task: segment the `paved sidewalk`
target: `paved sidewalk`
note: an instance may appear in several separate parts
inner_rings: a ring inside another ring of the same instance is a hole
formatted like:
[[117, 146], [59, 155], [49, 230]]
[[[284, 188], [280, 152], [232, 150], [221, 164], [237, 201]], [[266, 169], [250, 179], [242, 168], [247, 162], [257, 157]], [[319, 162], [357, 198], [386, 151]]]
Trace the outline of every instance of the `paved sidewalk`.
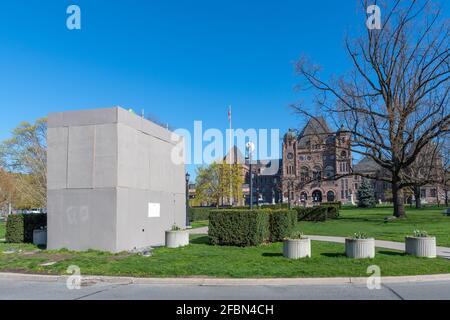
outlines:
[[189, 232], [191, 234], [197, 235], [198, 234], [208, 234], [208, 227], [201, 227], [203, 228], [190, 229]]
[[[376, 247], [384, 248], [389, 249], [401, 251], [405, 251], [405, 245], [404, 243], [389, 241], [380, 240], [376, 240]], [[311, 240], [318, 241], [340, 243], [345, 243], [345, 237], [328, 236], [324, 236], [308, 235], [307, 237], [311, 238]], [[446, 247], [437, 247], [437, 255], [446, 259], [450, 259], [450, 248]], [[191, 234], [208, 234], [208, 227], [204, 227], [196, 229], [189, 230]]]
[[105, 279], [105, 277], [83, 278], [80, 290], [70, 290], [67, 286], [67, 277], [52, 278], [48, 281], [27, 275], [0, 274], [0, 300], [31, 299], [46, 300], [50, 299], [65, 300], [115, 300], [119, 299], [144, 300], [157, 300], [161, 299], [180, 300], [277, 300], [281, 299], [290, 300], [307, 300], [311, 299], [332, 300], [356, 300], [361, 299], [406, 300], [425, 299], [450, 300], [450, 280], [442, 276], [424, 276], [431, 281], [409, 281], [389, 282], [383, 277], [380, 290], [370, 290], [367, 286], [367, 279], [363, 279], [359, 282], [345, 282], [340, 283], [334, 279], [326, 279], [317, 284], [308, 283], [308, 279], [299, 279], [298, 284], [292, 279], [268, 279], [277, 281], [265, 283], [264, 278], [257, 281], [250, 279], [238, 282], [232, 279], [235, 284], [231, 284], [224, 280], [216, 280], [212, 283], [195, 280], [199, 283], [192, 282], [184, 282], [177, 279], [150, 279]]

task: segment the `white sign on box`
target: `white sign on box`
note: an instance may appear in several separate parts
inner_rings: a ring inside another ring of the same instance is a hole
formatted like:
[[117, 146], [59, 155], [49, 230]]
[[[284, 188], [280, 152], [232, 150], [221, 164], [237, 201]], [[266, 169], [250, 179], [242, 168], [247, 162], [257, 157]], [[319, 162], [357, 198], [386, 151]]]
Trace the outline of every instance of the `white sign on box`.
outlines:
[[160, 203], [149, 203], [148, 208], [148, 217], [151, 218], [159, 218], [160, 216]]

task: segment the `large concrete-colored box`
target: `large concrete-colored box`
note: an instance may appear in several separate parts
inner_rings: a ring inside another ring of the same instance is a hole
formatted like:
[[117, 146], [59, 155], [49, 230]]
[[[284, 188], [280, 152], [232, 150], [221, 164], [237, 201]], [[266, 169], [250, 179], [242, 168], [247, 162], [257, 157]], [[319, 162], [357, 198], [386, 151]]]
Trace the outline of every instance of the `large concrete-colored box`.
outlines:
[[[59, 249], [84, 250], [93, 249], [114, 252], [124, 251], [165, 244], [165, 231], [175, 224], [182, 227], [186, 225], [185, 167], [183, 161], [177, 157], [174, 162], [173, 154], [184, 154], [180, 142], [172, 132], [121, 108], [114, 108], [74, 111], [49, 114], [48, 123], [48, 249]], [[173, 151], [177, 144], [178, 152]]]

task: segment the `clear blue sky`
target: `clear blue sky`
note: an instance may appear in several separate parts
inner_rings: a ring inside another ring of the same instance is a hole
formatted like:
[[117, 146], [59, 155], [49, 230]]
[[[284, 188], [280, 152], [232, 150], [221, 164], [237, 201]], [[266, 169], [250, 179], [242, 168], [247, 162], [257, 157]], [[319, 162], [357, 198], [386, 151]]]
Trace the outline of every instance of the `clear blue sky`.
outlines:
[[[186, 1], [148, 0], [71, 0], [19, 0], [15, 1], [2, 1], [0, 8], [0, 140], [7, 138], [11, 129], [23, 120], [32, 121], [52, 111], [106, 107], [118, 105], [139, 111], [143, 109], [175, 128], [192, 128], [194, 120], [202, 120], [205, 127], [227, 129], [227, 105], [233, 105], [233, 126], [243, 128], [279, 128], [283, 133], [288, 127], [297, 127], [302, 120], [292, 115], [288, 105], [299, 100], [309, 101], [308, 95], [296, 93], [294, 87], [298, 81], [293, 71], [293, 62], [303, 53], [322, 65], [326, 73], [341, 73], [347, 69], [349, 63], [343, 51], [343, 38], [347, 31], [364, 26], [364, 16], [357, 12], [357, 0], [327, 1], [196, 0]], [[66, 27], [66, 8], [71, 4], [80, 5], [82, 12], [82, 31], [69, 31]]]

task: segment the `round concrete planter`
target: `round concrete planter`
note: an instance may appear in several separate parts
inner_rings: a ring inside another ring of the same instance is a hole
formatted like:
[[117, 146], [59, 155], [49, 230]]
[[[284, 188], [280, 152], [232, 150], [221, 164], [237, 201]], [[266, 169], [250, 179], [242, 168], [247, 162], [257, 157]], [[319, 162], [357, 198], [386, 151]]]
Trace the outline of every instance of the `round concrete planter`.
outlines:
[[436, 253], [436, 237], [425, 237], [421, 238], [417, 237], [406, 237], [405, 242], [405, 250], [407, 254], [419, 257], [432, 258], [436, 258], [437, 254]]
[[33, 244], [37, 246], [42, 246], [47, 244], [47, 230], [37, 229], [35, 230], [33, 230]]
[[283, 255], [285, 258], [292, 259], [299, 259], [307, 257], [311, 257], [311, 240], [308, 238], [304, 239], [288, 239], [284, 240], [283, 251]]
[[189, 232], [185, 230], [181, 230], [177, 231], [166, 231], [165, 235], [166, 245], [167, 248], [176, 248], [183, 247], [189, 245]]
[[345, 252], [347, 257], [356, 259], [375, 258], [375, 241], [373, 238], [367, 239], [353, 239], [347, 238], [345, 241]]

